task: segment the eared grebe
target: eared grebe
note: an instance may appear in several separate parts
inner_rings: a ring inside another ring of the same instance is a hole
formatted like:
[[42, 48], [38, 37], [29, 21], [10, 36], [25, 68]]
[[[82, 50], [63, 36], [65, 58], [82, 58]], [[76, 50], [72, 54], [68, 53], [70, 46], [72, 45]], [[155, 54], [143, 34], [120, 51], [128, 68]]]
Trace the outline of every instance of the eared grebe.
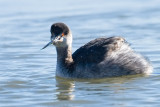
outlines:
[[152, 67], [148, 61], [142, 56], [139, 54], [134, 52], [129, 46], [125, 39], [121, 37], [120, 37], [98, 38], [94, 40], [93, 40], [81, 47], [72, 54], [72, 34], [68, 26], [63, 23], [56, 23], [51, 26], [51, 41], [45, 46], [41, 49], [47, 48], [46, 47], [51, 44], [55, 45], [57, 52], [57, 58], [56, 75], [60, 77], [71, 78], [94, 78], [113, 77], [126, 75], [141, 74], [148, 74], [152, 72]]

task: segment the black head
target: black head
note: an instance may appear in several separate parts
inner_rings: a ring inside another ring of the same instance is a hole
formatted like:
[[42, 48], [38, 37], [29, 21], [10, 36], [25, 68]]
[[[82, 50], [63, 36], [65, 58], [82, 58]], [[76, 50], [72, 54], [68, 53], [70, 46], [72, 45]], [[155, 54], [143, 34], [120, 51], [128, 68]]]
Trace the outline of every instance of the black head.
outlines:
[[63, 23], [54, 23], [51, 27], [50, 31], [52, 35], [54, 34], [56, 36], [60, 34], [67, 35], [68, 35], [69, 31], [69, 30], [68, 26]]
[[63, 23], [54, 23], [51, 27], [50, 31], [51, 33], [51, 41], [42, 48], [43, 49], [47, 47], [52, 44], [58, 47], [65, 46], [67, 46], [71, 44], [72, 42], [72, 35], [70, 31], [69, 30], [68, 26]]

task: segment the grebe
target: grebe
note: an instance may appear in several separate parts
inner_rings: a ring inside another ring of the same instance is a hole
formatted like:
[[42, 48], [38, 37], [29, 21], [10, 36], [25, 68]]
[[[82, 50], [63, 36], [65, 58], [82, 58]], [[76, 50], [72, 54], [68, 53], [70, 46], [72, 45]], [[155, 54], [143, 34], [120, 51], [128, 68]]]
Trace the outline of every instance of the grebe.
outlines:
[[125, 40], [124, 38], [120, 37], [99, 38], [96, 39], [91, 41], [78, 49], [72, 54], [72, 35], [71, 31], [68, 26], [63, 23], [56, 23], [51, 26], [51, 41], [46, 45], [41, 49], [43, 49], [50, 45], [51, 44], [55, 45], [57, 53], [57, 55], [56, 76], [67, 78], [94, 78], [113, 77], [126, 75], [141, 74], [150, 74], [152, 71], [152, 67], [150, 64], [144, 57], [137, 53], [132, 50], [129, 45]]

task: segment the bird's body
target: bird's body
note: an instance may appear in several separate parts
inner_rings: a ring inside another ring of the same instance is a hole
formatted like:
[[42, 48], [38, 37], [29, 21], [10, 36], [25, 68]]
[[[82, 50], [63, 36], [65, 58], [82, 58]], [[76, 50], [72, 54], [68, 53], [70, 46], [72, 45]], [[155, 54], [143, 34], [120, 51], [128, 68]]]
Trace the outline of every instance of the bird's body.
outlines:
[[[61, 23], [56, 23], [52, 25], [51, 30], [51, 32], [54, 36], [55, 34], [56, 29], [62, 28], [62, 31], [56, 34], [62, 34], [67, 36], [63, 36], [63, 41], [62, 39], [58, 39], [59, 42], [55, 41], [56, 36], [55, 35], [53, 43], [56, 47], [57, 53], [57, 60], [56, 75], [61, 77], [68, 78], [98, 78], [111, 77], [127, 75], [140, 74], [150, 74], [152, 71], [152, 67], [150, 64], [144, 57], [132, 50], [124, 38], [120, 37], [99, 38], [96, 39], [91, 41], [78, 49], [72, 54], [72, 36], [71, 32], [67, 26], [65, 24]], [[66, 34], [65, 35], [65, 30], [63, 33], [63, 30], [66, 26], [68, 29]]]

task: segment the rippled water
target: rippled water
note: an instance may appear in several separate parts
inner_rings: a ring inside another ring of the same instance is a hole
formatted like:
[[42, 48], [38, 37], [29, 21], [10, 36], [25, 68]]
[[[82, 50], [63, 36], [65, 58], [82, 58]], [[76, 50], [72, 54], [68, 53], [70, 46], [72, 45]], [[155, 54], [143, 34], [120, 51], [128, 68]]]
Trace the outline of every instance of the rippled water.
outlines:
[[[95, 107], [99, 106], [106, 107], [112, 106], [113, 107], [132, 107], [136, 106], [155, 107], [160, 105], [160, 73], [159, 75], [160, 67], [160, 15], [160, 0], [94, 0], [96, 1], [90, 0], [66, 0], [68, 1], [60, 0], [57, 1], [53, 0], [46, 0], [42, 1], [38, 0], [1, 0], [0, 3], [0, 107], [27, 107], [31, 106], [36, 107], [42, 106], [61, 107]], [[56, 52], [53, 46], [43, 51], [39, 50], [49, 41], [50, 36], [50, 32], [49, 32], [51, 24], [57, 22], [63, 22], [70, 26], [73, 34], [73, 52], [79, 47], [91, 40], [98, 37], [107, 36], [112, 36], [116, 35], [125, 37], [126, 39], [136, 51], [140, 52], [150, 60], [154, 68], [154, 72], [149, 77], [135, 76], [129, 76], [123, 77], [92, 80], [68, 80], [55, 77], [56, 57]]]

